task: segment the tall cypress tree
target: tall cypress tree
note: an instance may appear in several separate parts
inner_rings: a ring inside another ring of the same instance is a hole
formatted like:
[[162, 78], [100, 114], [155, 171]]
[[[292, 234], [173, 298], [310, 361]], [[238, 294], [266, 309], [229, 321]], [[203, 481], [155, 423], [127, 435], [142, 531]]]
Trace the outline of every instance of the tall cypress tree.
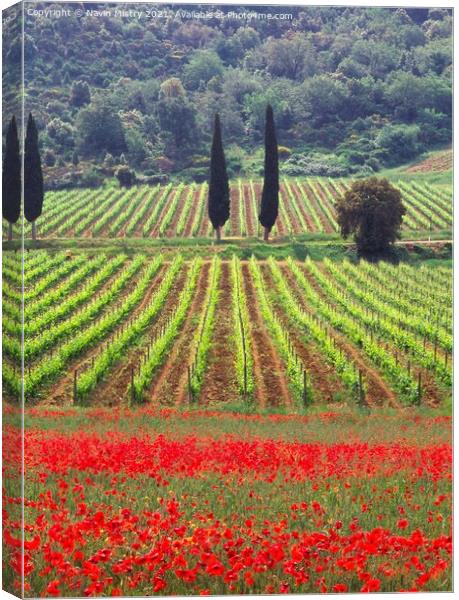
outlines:
[[27, 220], [32, 223], [32, 239], [36, 240], [36, 219], [41, 215], [44, 195], [43, 177], [38, 142], [38, 132], [31, 112], [28, 119], [25, 142], [24, 165], [24, 213]]
[[270, 232], [278, 216], [279, 194], [279, 178], [278, 155], [278, 150], [272, 105], [268, 105], [266, 111], [265, 140], [264, 182], [260, 208], [259, 221], [264, 228], [264, 240], [268, 242]]
[[20, 150], [17, 126], [15, 116], [11, 119], [7, 132], [2, 175], [2, 207], [3, 217], [9, 222], [8, 231], [8, 241], [12, 240], [12, 225], [18, 221], [20, 215], [21, 195], [21, 165]]
[[219, 115], [217, 113], [215, 117], [210, 166], [210, 177], [208, 197], [208, 212], [213, 228], [215, 229], [217, 240], [221, 240], [221, 229], [228, 219], [230, 212], [230, 202], [229, 185], [225, 159], [222, 141], [221, 128]]

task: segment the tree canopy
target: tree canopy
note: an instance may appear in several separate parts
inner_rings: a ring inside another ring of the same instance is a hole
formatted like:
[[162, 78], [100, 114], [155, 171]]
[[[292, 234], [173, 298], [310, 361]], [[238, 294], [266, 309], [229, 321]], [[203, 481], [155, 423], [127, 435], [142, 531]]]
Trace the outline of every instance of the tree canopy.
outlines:
[[353, 182], [352, 186], [337, 202], [337, 220], [340, 227], [342, 236], [346, 238], [353, 233], [359, 255], [370, 256], [382, 255], [400, 236], [400, 230], [406, 209], [403, 205], [400, 191], [396, 188], [386, 179], [380, 179], [373, 177], [368, 179]]
[[[25, 74], [28, 84], [28, 108], [36, 115], [44, 154], [49, 150], [70, 166], [75, 146], [82, 159], [96, 162], [108, 152], [117, 157], [124, 151], [129, 165], [139, 171], [153, 169], [167, 159], [173, 172], [202, 176], [202, 156], [207, 154], [212, 135], [209, 125], [218, 106], [227, 144], [237, 144], [249, 159], [242, 164], [251, 176], [261, 173], [262, 164], [251, 159], [263, 135], [264, 108], [268, 102], [275, 110], [278, 142], [291, 149], [293, 156], [305, 153], [337, 154], [348, 175], [366, 175], [392, 162], [406, 160], [402, 153], [394, 157], [389, 146], [381, 149], [380, 142], [390, 138], [379, 135], [385, 127], [417, 126], [414, 145], [417, 154], [452, 141], [452, 14], [450, 10], [402, 9], [374, 7], [281, 7], [292, 18], [264, 20], [218, 19], [177, 21], [168, 19], [124, 20], [102, 15], [93, 19], [28, 19], [25, 34]], [[17, 61], [15, 30], [5, 29], [6, 60]], [[357, 150], [365, 154], [363, 163], [348, 162], [348, 154]], [[5, 86], [14, 89], [13, 70], [5, 69]], [[233, 165], [228, 161], [228, 173], [233, 174]], [[246, 9], [230, 7], [235, 13]]]
[[9, 124], [7, 132], [3, 163], [2, 178], [2, 207], [3, 217], [10, 223], [8, 238], [11, 239], [12, 231], [11, 225], [17, 222], [20, 216], [21, 202], [21, 166], [20, 147], [17, 126], [15, 116], [13, 116]]
[[211, 150], [210, 169], [210, 176], [208, 198], [208, 209], [209, 217], [218, 239], [220, 239], [221, 229], [228, 219], [230, 212], [230, 205], [229, 184], [223, 147], [220, 120], [218, 113], [215, 116], [213, 138]]

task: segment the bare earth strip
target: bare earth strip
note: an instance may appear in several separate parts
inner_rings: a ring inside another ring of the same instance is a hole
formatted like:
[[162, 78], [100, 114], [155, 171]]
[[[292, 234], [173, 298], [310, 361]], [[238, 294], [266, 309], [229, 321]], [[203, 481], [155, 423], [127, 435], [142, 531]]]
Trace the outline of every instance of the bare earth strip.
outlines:
[[187, 382], [187, 365], [200, 312], [204, 309], [204, 302], [206, 291], [209, 281], [210, 262], [205, 262], [200, 272], [193, 300], [179, 336], [175, 341], [166, 361], [153, 381], [146, 395], [147, 400], [156, 404], [160, 403], [169, 405], [180, 404], [186, 402]]
[[[330, 403], [344, 400], [348, 394], [344, 386], [337, 375], [333, 366], [326, 362], [320, 351], [312, 341], [306, 342], [305, 339], [306, 335], [301, 333], [293, 324], [285, 310], [280, 305], [276, 303], [276, 313], [282, 324], [288, 332], [296, 353], [298, 355], [312, 380], [312, 386], [315, 403]], [[262, 268], [263, 275], [268, 289], [274, 290], [276, 286], [269, 269], [268, 265], [263, 265]]]
[[182, 213], [185, 209], [185, 203], [189, 190], [189, 186], [186, 186], [183, 190], [178, 201], [176, 209], [173, 217], [165, 233], [167, 238], [175, 237], [177, 236], [176, 231], [179, 220]]
[[[321, 183], [317, 181], [316, 186], [317, 192], [322, 200], [322, 204], [327, 207], [331, 215], [332, 215], [336, 218], [336, 212], [335, 208], [329, 199]], [[327, 228], [324, 230], [328, 233], [332, 233], [334, 231], [333, 226], [326, 214], [324, 214], [317, 204], [317, 211], [319, 216], [323, 215], [324, 223], [327, 223]], [[336, 197], [336, 193], [329, 185], [328, 188], [332, 195]]]
[[[314, 193], [311, 187], [307, 185], [305, 188], [307, 192], [312, 206], [319, 218], [326, 233], [331, 233], [334, 231], [333, 226], [326, 214], [322, 210], [317, 201]], [[317, 182], [316, 185], [316, 189], [321, 199], [323, 204], [329, 208], [331, 214], [335, 214], [335, 209], [331, 207], [328, 199], [322, 187], [321, 183]]]
[[[363, 372], [367, 386], [367, 392], [366, 399], [369, 405], [376, 406], [386, 403], [392, 406], [399, 406], [398, 400], [395, 393], [386, 383], [379, 373], [373, 368], [369, 362], [355, 346], [342, 334], [338, 331], [330, 327], [329, 331], [338, 348], [342, 348], [344, 354]], [[284, 266], [282, 268], [286, 280], [300, 305], [305, 312], [313, 313], [304, 298], [300, 288], [296, 282], [295, 278], [288, 267]], [[316, 281], [307, 271], [307, 269], [302, 269], [304, 274], [314, 288], [317, 293], [324, 297], [324, 295]]]
[[199, 210], [199, 201], [201, 190], [200, 186], [196, 186], [193, 197], [193, 201], [192, 206], [187, 217], [183, 233], [183, 237], [188, 238], [192, 237], [192, 229], [194, 221], [196, 215]]
[[308, 232], [313, 232], [315, 229], [315, 225], [309, 213], [306, 209], [303, 198], [301, 197], [301, 193], [298, 187], [295, 182], [290, 182], [290, 186], [294, 194], [297, 201], [297, 205], [307, 224]]
[[297, 216], [291, 202], [290, 198], [285, 189], [281, 183], [280, 189], [281, 193], [280, 195], [279, 202], [283, 202], [288, 217], [291, 224], [292, 230], [294, 234], [303, 233], [301, 225], [298, 221]]
[[247, 302], [252, 342], [255, 382], [255, 397], [260, 408], [276, 406], [292, 406], [292, 401], [288, 389], [288, 385], [281, 360], [274, 346], [267, 329], [267, 325], [261, 316], [256, 293], [248, 265], [245, 261], [242, 266], [243, 283]]
[[241, 236], [241, 229], [239, 221], [239, 191], [237, 186], [233, 185], [230, 189], [230, 210], [231, 232], [231, 236]]
[[157, 218], [156, 224], [154, 225], [149, 237], [155, 238], [159, 238], [159, 229], [174, 197], [176, 192], [176, 188], [172, 188], [168, 196], [160, 213]]
[[[104, 346], [110, 344], [110, 339], [115, 337], [120, 330], [123, 330], [126, 323], [129, 319], [125, 318], [119, 325], [100, 342], [95, 346], [91, 347], [84, 355], [71, 362], [66, 368], [66, 374], [51, 386], [47, 394], [47, 397], [43, 404], [50, 405], [68, 405], [72, 404], [73, 379], [75, 370], [79, 371], [89, 367], [94, 357], [102, 350]], [[142, 300], [130, 314], [129, 317], [132, 321], [140, 314], [149, 303], [161, 282], [168, 266], [164, 263], [160, 268], [158, 272], [153, 278]], [[132, 292], [132, 287], [128, 285], [128, 289], [123, 290], [123, 294], [117, 299], [117, 303], [122, 302], [125, 296]]]
[[235, 370], [235, 357], [234, 350], [235, 346], [232, 341], [233, 327], [231, 304], [231, 293], [230, 264], [222, 261], [218, 301], [216, 310], [213, 340], [209, 353], [207, 370], [205, 374], [199, 402], [204, 405], [219, 405], [224, 402], [235, 401], [238, 397], [238, 391], [237, 378]]
[[[102, 404], [111, 406], [126, 403], [128, 399], [129, 388], [132, 370], [137, 372], [146, 351], [137, 345], [130, 349], [121, 363], [114, 366], [106, 375], [104, 379], [94, 390], [89, 400], [90, 405], [98, 405]], [[165, 324], [176, 308], [180, 294], [184, 286], [186, 278], [187, 268], [183, 268], [175, 279], [169, 292], [167, 301], [155, 320], [150, 326], [143, 337], [143, 340], [154, 339], [155, 335]]]
[[257, 235], [257, 229], [256, 220], [257, 216], [253, 214], [251, 192], [250, 185], [244, 183], [242, 186], [243, 191], [243, 195], [245, 206], [245, 210], [247, 217], [247, 224], [246, 224], [248, 236], [252, 237]]
[[[131, 222], [135, 219], [137, 215], [143, 208], [148, 200], [149, 196], [151, 192], [151, 188], [147, 188], [144, 193], [138, 204], [137, 208], [127, 221], [126, 221], [117, 234], [117, 237], [126, 237], [126, 230], [129, 226]], [[133, 237], [135, 234], [133, 232]]]

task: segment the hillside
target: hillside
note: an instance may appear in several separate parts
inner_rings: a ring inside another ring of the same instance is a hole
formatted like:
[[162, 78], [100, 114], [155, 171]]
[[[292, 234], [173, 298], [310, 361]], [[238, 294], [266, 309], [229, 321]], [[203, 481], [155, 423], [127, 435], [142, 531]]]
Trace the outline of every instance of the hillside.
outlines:
[[[57, 16], [59, 5], [39, 4], [25, 16], [25, 46], [26, 108], [37, 116], [48, 183], [89, 185], [104, 177], [103, 169], [125, 161], [139, 173], [202, 181], [207, 175], [211, 118], [217, 108], [221, 115], [229, 169], [232, 176], [259, 176], [262, 165], [261, 144], [263, 115], [267, 101], [274, 105], [284, 176], [336, 176], [365, 175], [412, 160], [422, 152], [451, 143], [451, 46], [452, 18], [449, 10], [317, 7], [290, 7], [276, 18], [266, 19], [263, 7], [224, 8], [224, 17], [205, 18], [178, 6], [163, 6], [160, 16], [128, 14], [129, 5], [101, 5], [67, 4], [69, 16]], [[17, 87], [12, 77], [20, 55], [19, 40], [5, 27], [5, 111], [11, 111]], [[61, 173], [82, 163], [72, 182]]]
[[406, 173], [416, 173], [447, 172], [452, 170], [453, 166], [453, 153], [451, 149], [446, 151], [441, 151], [433, 153], [423, 160], [422, 160], [417, 163], [412, 165], [406, 169]]

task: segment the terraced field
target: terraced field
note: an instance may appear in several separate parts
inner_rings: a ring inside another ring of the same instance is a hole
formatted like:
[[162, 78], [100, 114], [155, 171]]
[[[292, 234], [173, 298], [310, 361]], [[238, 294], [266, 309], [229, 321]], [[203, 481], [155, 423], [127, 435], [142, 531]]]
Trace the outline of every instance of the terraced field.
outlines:
[[[79, 190], [52, 192], [46, 194], [43, 216], [37, 220], [40, 238], [83, 238], [87, 237], [114, 238], [187, 238], [208, 237], [212, 235], [212, 229], [207, 216], [207, 184], [176, 185], [169, 184], [165, 186], [138, 186], [126, 190], [115, 187], [106, 187], [95, 190]], [[284, 179], [281, 184], [279, 216], [272, 235], [280, 237], [309, 233], [335, 234], [338, 229], [335, 212], [335, 199], [349, 187], [351, 181], [320, 178]], [[414, 181], [409, 183], [401, 182], [397, 184], [402, 193], [407, 212], [404, 219], [404, 230], [449, 230], [452, 226], [452, 195], [449, 186], [431, 185]], [[224, 235], [228, 237], [250, 237], [258, 235], [258, 202], [261, 195], [261, 181], [236, 180], [231, 183], [231, 217], [225, 226]], [[26, 237], [30, 237], [30, 225], [26, 224]]]
[[[419, 403], [435, 406], [449, 398], [451, 387], [451, 270], [444, 266], [418, 266], [321, 261], [263, 260], [184, 259], [179, 253], [169, 260], [162, 255], [76, 255], [35, 251], [25, 255], [24, 361], [26, 403], [61, 406], [74, 404], [95, 405], [130, 405], [135, 404], [225, 406], [248, 404], [261, 408], [284, 407], [294, 411], [311, 404], [346, 403], [397, 407]], [[4, 386], [9, 396], [20, 394], [19, 368], [21, 353], [20, 267], [19, 256], [5, 252], [3, 264], [3, 318]]]

